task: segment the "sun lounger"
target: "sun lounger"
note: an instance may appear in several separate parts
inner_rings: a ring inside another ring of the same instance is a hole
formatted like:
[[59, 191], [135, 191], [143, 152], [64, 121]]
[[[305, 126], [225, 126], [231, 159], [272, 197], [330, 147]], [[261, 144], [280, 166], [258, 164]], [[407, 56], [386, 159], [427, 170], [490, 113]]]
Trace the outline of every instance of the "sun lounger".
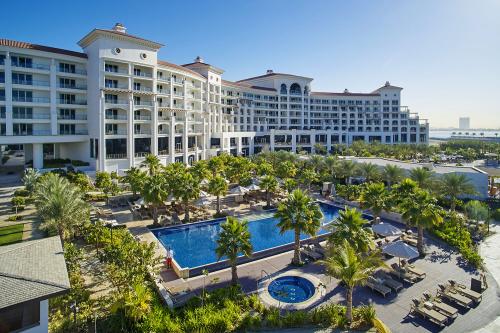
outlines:
[[429, 291], [425, 291], [423, 295], [423, 302], [428, 302], [432, 303], [435, 310], [441, 313], [450, 318], [456, 318], [458, 315], [458, 309], [449, 305], [445, 303], [438, 297], [432, 297], [432, 296]]
[[413, 265], [407, 264], [406, 263], [403, 267], [409, 272], [415, 275], [419, 278], [422, 279], [426, 277], [426, 273], [422, 270], [418, 268]]
[[390, 275], [382, 271], [381, 270], [378, 274], [378, 276], [382, 279], [384, 284], [396, 292], [397, 292], [403, 288], [403, 284], [402, 283], [391, 278]]
[[412, 302], [413, 302], [411, 310], [412, 313], [416, 313], [436, 324], [442, 327], [445, 326], [448, 320], [448, 317], [435, 310], [431, 304], [423, 303], [416, 299], [413, 299]]
[[305, 255], [309, 257], [314, 260], [318, 260], [322, 258], [322, 256], [318, 253], [310, 250], [306, 248], [301, 248], [301, 252]]
[[459, 293], [471, 299], [476, 303], [477, 303], [481, 302], [482, 298], [482, 294], [481, 294], [470, 289], [465, 286], [465, 285], [457, 283], [455, 280], [450, 279], [449, 282], [451, 287]]
[[473, 301], [469, 298], [464, 296], [456, 291], [445, 286], [441, 284], [439, 284], [438, 295], [451, 301], [465, 308], [469, 308], [472, 305]]
[[325, 256], [326, 252], [326, 249], [318, 243], [318, 244], [311, 245], [313, 246], [313, 249], [316, 253], [317, 252], [323, 256]]
[[408, 244], [415, 247], [417, 246], [417, 242], [418, 242], [416, 238], [410, 236], [404, 235], [403, 234], [402, 239], [403, 241]]
[[417, 282], [420, 279], [416, 275], [398, 266], [399, 265], [395, 263], [391, 265], [392, 269], [391, 271], [390, 269], [390, 274], [397, 277], [398, 279], [413, 283]]
[[370, 288], [372, 291], [376, 291], [382, 295], [385, 298], [387, 294], [390, 294], [391, 290], [391, 289], [386, 286], [382, 284], [382, 281], [380, 281], [373, 277], [369, 277], [366, 282], [366, 286]]

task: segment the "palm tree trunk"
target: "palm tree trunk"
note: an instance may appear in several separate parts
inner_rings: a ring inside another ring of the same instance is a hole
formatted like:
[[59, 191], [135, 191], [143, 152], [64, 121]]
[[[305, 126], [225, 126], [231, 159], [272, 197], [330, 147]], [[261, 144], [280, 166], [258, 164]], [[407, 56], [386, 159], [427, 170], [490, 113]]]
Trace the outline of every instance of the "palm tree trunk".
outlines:
[[417, 246], [418, 251], [420, 255], [424, 255], [423, 237], [423, 228], [422, 226], [418, 226]]
[[266, 191], [266, 197], [267, 207], [270, 207], [270, 193], [267, 189]]
[[184, 222], [187, 223], [190, 221], [189, 210], [189, 201], [185, 200], [187, 201], [184, 201], [184, 209], [185, 213]]
[[300, 255], [300, 231], [297, 227], [295, 230], [295, 237], [294, 256], [292, 264], [299, 265], [301, 264]]
[[220, 195], [217, 195], [217, 214], [220, 214]]
[[231, 262], [231, 270], [232, 282], [231, 282], [233, 285], [237, 285], [238, 283], [237, 267], [236, 260], [232, 261]]
[[158, 215], [157, 211], [158, 213], [157, 206], [155, 205], [153, 205], [153, 220], [155, 225], [158, 224]]
[[453, 197], [451, 197], [451, 203], [450, 207], [451, 211], [455, 211], [456, 205], [455, 198]]
[[347, 288], [346, 297], [346, 318], [349, 325], [349, 327], [352, 322], [352, 314], [353, 292], [353, 288], [349, 287]]

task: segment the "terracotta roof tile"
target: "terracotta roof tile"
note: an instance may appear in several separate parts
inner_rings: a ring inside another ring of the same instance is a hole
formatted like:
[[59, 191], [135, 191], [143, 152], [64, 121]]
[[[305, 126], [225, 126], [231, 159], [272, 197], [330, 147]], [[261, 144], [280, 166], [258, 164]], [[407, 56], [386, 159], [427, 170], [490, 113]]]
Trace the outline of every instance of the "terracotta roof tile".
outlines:
[[310, 92], [310, 95], [313, 96], [319, 96], [323, 95], [332, 96], [374, 96], [372, 97], [380, 96], [380, 94], [378, 93], [360, 93], [342, 92]]
[[172, 67], [182, 71], [187, 72], [191, 74], [200, 78], [206, 79], [205, 77], [197, 72], [185, 67], [168, 62], [167, 61], [157, 60], [157, 64], [169, 67]]
[[46, 46], [25, 42], [6, 39], [0, 39], [0, 46], [5, 46], [9, 47], [25, 49], [29, 49], [47, 52], [54, 53], [83, 58], [87, 58], [87, 55], [84, 53], [63, 49]]

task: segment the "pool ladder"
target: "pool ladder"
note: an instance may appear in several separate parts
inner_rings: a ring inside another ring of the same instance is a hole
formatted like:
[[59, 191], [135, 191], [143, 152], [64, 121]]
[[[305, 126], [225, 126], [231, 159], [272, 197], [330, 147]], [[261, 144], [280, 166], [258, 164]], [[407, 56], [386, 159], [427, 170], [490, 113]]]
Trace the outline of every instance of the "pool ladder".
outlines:
[[264, 272], [265, 274], [265, 275], [270, 281], [271, 277], [270, 274], [265, 271], [266, 270], [261, 270], [261, 277], [257, 284], [257, 289], [259, 289], [259, 285], [264, 282], [263, 275]]

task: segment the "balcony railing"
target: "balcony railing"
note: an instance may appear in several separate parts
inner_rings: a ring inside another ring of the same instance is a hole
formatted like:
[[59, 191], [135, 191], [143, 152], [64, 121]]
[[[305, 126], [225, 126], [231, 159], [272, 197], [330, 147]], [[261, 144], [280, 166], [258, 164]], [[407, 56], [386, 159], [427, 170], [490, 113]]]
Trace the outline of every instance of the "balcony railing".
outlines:
[[88, 135], [88, 130], [85, 130], [81, 129], [83, 130], [67, 131], [59, 131], [59, 135]]
[[157, 89], [157, 93], [159, 94], [163, 94], [168, 95], [170, 94], [170, 90], [162, 89]]
[[104, 71], [107, 73], [125, 74], [128, 74], [128, 70], [126, 69], [119, 68], [115, 70], [111, 69], [112, 68], [107, 68], [105, 67]]
[[158, 77], [157, 78], [158, 81], [166, 82], [170, 82], [170, 78]]
[[151, 101], [134, 101], [134, 106], [153, 106], [153, 102]]
[[17, 97], [13, 96], [12, 99], [15, 102], [37, 103], [49, 103], [50, 101], [51, 100], [47, 97]]
[[164, 135], [168, 135], [169, 134], [169, 130], [167, 129], [161, 129], [163, 130], [158, 130], [158, 134]]
[[134, 72], [134, 76], [141, 77], [152, 78], [152, 73], [142, 72]]
[[150, 154], [150, 152], [135, 152], [134, 155], [136, 157], [144, 157]]
[[13, 114], [13, 119], [50, 119], [50, 114]]
[[59, 67], [58, 72], [62, 73], [75, 74], [83, 75], [87, 75], [87, 71], [83, 69], [78, 69], [60, 68]]
[[115, 130], [107, 130], [105, 131], [105, 135], [127, 135], [127, 130], [125, 129], [117, 129]]
[[58, 103], [60, 104], [77, 105], [87, 105], [87, 101], [86, 100], [82, 100], [62, 99], [58, 99]]
[[136, 129], [134, 131], [135, 136], [136, 135], [151, 135], [151, 131], [150, 130]]
[[181, 92], [173, 92], [173, 95], [178, 97], [182, 97], [185, 95]]
[[183, 80], [177, 79], [172, 79], [172, 82], [176, 84], [181, 84], [181, 86], [184, 82]]
[[65, 84], [59, 83], [58, 86], [60, 88], [69, 89], [86, 90], [87, 88], [87, 86], [85, 85], [69, 84]]
[[62, 114], [58, 115], [58, 119], [61, 120], [87, 120], [87, 115], [85, 114], [66, 115], [60, 115]]
[[109, 99], [104, 102], [108, 104], [121, 105], [126, 105], [130, 102], [128, 100], [120, 99]]
[[160, 103], [159, 101], [158, 104], [157, 102], [158, 107], [168, 107], [166, 108], [170, 107], [170, 104], [165, 102]]
[[127, 115], [118, 115], [108, 114], [104, 117], [108, 120], [127, 120]]
[[152, 92], [152, 88], [148, 87], [142, 87], [144, 86], [137, 87], [139, 86], [134, 86], [133, 89], [134, 91], [147, 92]]
[[119, 89], [128, 90], [128, 85], [126, 84], [117, 84], [105, 83], [105, 88], [112, 89]]
[[162, 156], [170, 154], [168, 152], [168, 150], [159, 150], [158, 153], [158, 155], [162, 155]]
[[49, 70], [50, 68], [50, 66], [46, 64], [36, 63], [18, 64], [20, 63], [11, 62], [11, 63], [13, 67], [23, 68], [27, 68], [41, 70]]
[[[51, 131], [49, 130], [33, 130], [32, 133], [32, 135], [39, 136], [51, 135]], [[29, 134], [17, 134], [20, 135], [31, 135]], [[27, 132], [22, 132], [25, 133]]]
[[106, 154], [106, 158], [109, 159], [125, 159], [127, 158], [127, 154], [125, 153], [120, 154], [116, 154], [110, 153], [112, 154]]
[[50, 83], [49, 81], [35, 80], [12, 80], [12, 84], [24, 85], [35, 86], [40, 86], [47, 87], [51, 84]]
[[149, 115], [134, 115], [134, 120], [143, 120], [147, 121], [151, 120], [151, 116]]

